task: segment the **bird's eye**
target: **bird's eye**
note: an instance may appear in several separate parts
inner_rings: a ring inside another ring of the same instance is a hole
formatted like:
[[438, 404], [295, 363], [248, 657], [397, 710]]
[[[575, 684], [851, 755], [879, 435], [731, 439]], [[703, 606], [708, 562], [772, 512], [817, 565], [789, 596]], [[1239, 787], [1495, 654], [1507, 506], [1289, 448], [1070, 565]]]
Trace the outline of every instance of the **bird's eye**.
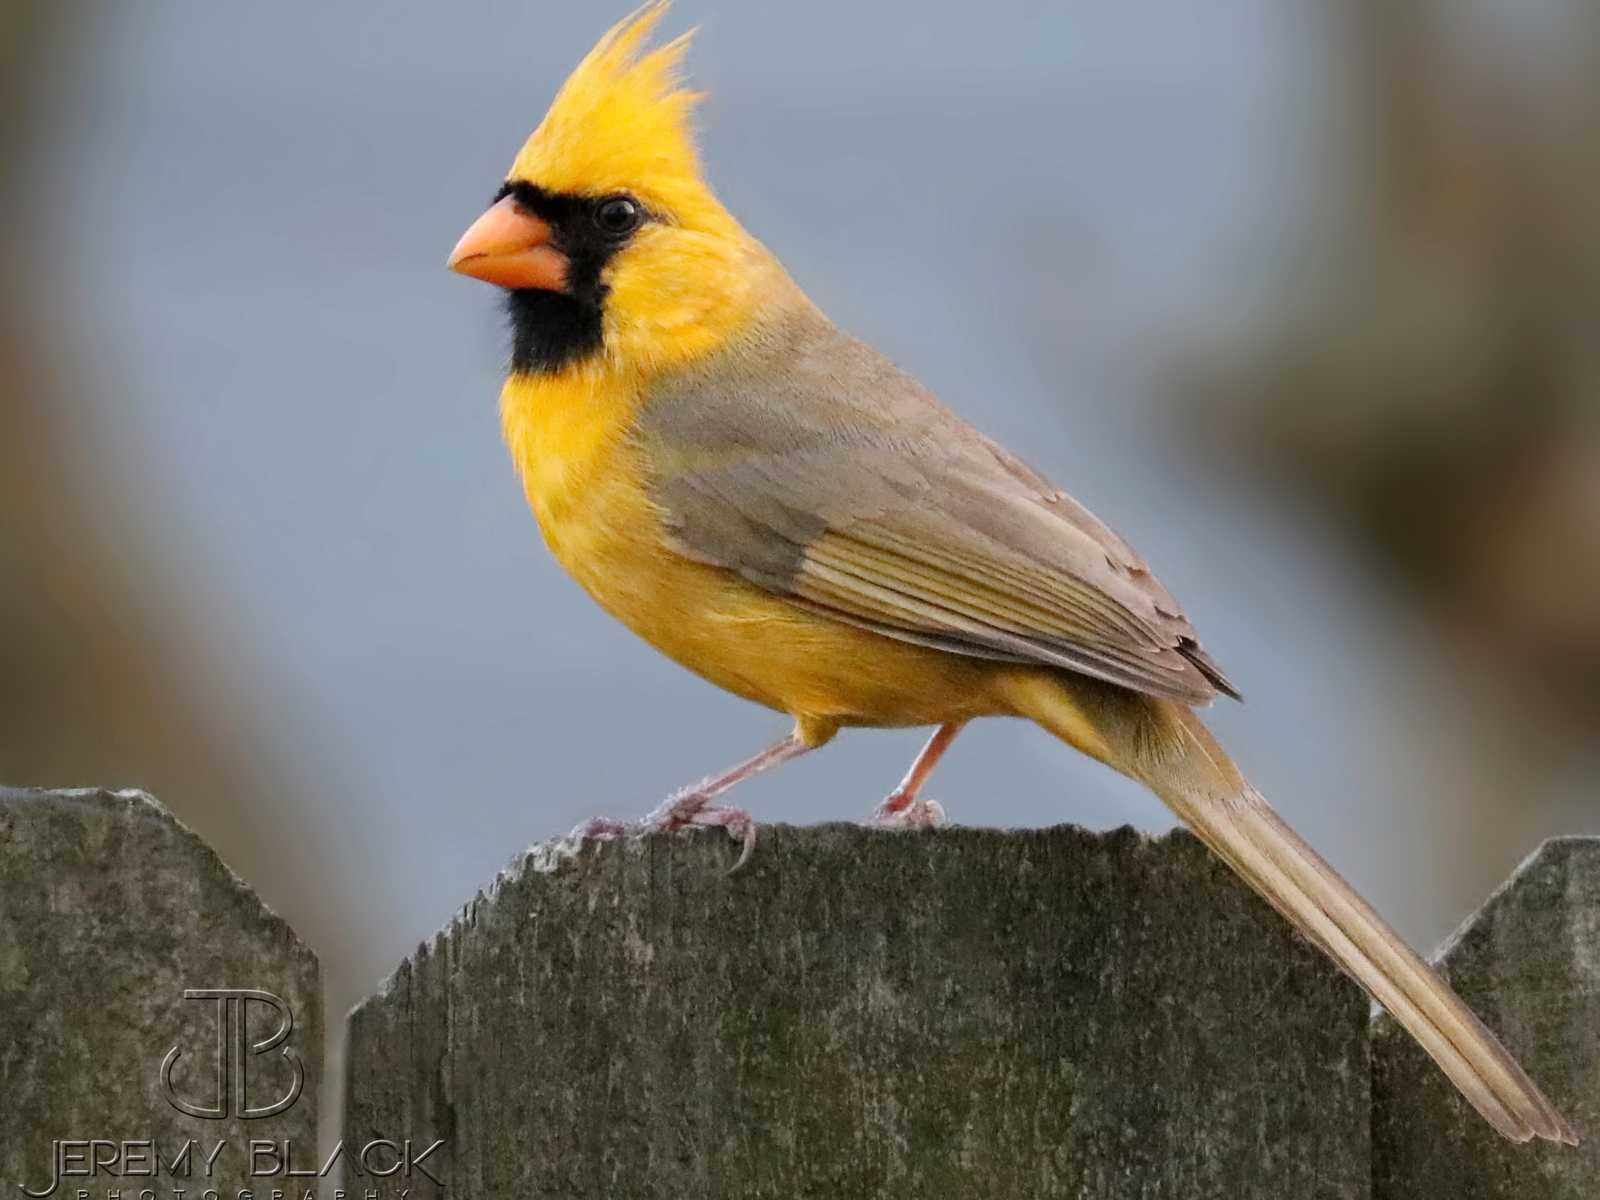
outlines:
[[595, 224], [602, 232], [611, 237], [622, 237], [632, 232], [642, 223], [643, 211], [638, 202], [627, 196], [613, 196], [600, 201], [596, 206], [593, 213]]

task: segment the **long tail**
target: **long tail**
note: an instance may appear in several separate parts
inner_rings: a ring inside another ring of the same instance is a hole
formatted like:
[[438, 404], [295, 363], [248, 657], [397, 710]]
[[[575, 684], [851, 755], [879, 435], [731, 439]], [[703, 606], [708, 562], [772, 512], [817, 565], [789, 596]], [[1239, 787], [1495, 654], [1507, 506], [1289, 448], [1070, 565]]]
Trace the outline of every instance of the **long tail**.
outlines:
[[1488, 1029], [1449, 987], [1311, 847], [1278, 817], [1265, 799], [1248, 783], [1197, 717], [1185, 707], [1095, 683], [1030, 673], [1014, 680], [1005, 690], [1014, 709], [1081, 750], [1149, 786], [1203, 842], [1381, 1004], [1417, 1040], [1479, 1113], [1507, 1138], [1520, 1142], [1536, 1137], [1576, 1145], [1580, 1137]]

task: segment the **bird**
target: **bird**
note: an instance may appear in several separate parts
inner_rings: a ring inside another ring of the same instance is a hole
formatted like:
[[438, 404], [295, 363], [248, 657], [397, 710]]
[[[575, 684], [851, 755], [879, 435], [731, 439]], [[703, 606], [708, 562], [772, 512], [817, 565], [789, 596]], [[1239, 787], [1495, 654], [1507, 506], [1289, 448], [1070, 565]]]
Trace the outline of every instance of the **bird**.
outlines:
[[942, 810], [920, 794], [931, 770], [970, 720], [1020, 716], [1155, 793], [1221, 860], [1407, 1028], [1476, 1110], [1507, 1139], [1578, 1143], [1578, 1134], [1455, 992], [1273, 809], [1218, 744], [1195, 710], [1238, 692], [1141, 556], [1077, 501], [966, 422], [878, 352], [836, 327], [717, 198], [706, 179], [696, 144], [696, 94], [682, 71], [690, 33], [656, 46], [652, 36], [667, 6], [656, 1], [613, 25], [567, 78], [492, 199], [449, 254], [449, 268], [502, 289], [510, 326], [510, 367], [500, 395], [501, 430], [548, 549], [599, 605], [658, 650], [724, 690], [789, 716], [793, 732], [754, 756], [673, 795], [640, 823], [596, 819], [579, 829], [583, 837], [702, 826], [723, 827], [751, 849], [754, 821], [718, 800], [734, 785], [825, 745], [844, 727], [931, 727], [936, 732], [871, 819], [894, 827], [938, 824]]

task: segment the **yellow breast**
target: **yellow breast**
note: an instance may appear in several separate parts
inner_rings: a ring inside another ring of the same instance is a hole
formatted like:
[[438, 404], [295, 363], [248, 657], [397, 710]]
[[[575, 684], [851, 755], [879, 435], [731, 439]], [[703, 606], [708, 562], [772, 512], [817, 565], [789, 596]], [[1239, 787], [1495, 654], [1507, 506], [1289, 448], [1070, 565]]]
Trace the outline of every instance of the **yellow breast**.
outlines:
[[673, 550], [660, 513], [649, 497], [650, 465], [627, 435], [639, 402], [638, 389], [578, 371], [551, 377], [514, 377], [502, 392], [503, 429], [546, 543], [559, 561], [603, 608], [667, 655], [726, 690], [797, 717], [809, 740], [824, 741], [841, 725], [922, 725], [995, 711], [985, 676], [988, 664], [881, 637], [794, 606], [722, 569], [697, 562]]
[[627, 435], [638, 401], [638, 390], [609, 376], [579, 371], [550, 376], [512, 378], [501, 395], [504, 433], [547, 545], [561, 564], [603, 608], [662, 651], [727, 689], [773, 707], [787, 708], [775, 689], [763, 685], [756, 672], [741, 669], [729, 624], [751, 616], [751, 607], [770, 608], [779, 604], [726, 573], [689, 560], [669, 550], [658, 510], [648, 498], [649, 467]]

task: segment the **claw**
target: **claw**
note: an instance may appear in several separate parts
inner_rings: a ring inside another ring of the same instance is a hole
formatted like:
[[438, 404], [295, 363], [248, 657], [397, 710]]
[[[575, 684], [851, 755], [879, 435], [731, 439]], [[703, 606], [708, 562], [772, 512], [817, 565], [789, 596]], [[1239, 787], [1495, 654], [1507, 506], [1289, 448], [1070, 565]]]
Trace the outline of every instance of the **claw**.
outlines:
[[691, 790], [670, 798], [642, 822], [641, 832], [671, 832], [696, 826], [711, 828], [720, 827], [726, 830], [731, 838], [742, 843], [741, 855], [729, 873], [736, 872], [747, 863], [753, 851], [756, 837], [756, 823], [748, 812], [737, 808], [711, 804], [711, 795], [699, 790]]
[[[731, 875], [741, 870], [749, 861], [755, 848], [756, 840], [756, 822], [746, 814], [740, 813], [744, 820], [739, 824], [743, 827], [736, 829], [735, 823], [730, 823], [726, 826], [730, 835], [742, 839], [742, 848], [738, 859], [727, 873]], [[731, 812], [738, 812], [738, 810], [727, 810]]]

